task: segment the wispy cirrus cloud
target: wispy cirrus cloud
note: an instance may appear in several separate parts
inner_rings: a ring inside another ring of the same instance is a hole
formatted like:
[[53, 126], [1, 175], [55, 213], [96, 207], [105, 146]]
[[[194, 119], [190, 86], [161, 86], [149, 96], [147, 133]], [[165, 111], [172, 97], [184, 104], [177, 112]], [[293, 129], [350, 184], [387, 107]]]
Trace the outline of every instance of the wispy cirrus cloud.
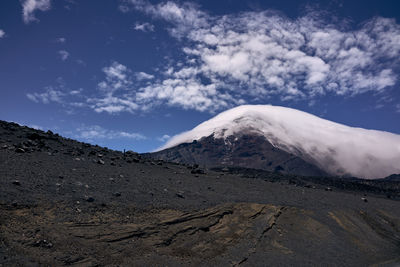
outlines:
[[67, 114], [74, 114], [77, 108], [81, 108], [88, 107], [88, 104], [86, 102], [87, 97], [82, 93], [84, 92], [83, 88], [72, 90], [67, 87], [65, 82], [62, 77], [58, 77], [56, 80], [54, 85], [47, 86], [42, 90], [38, 92], [31, 92], [26, 94], [27, 98], [32, 101], [39, 104], [49, 104], [53, 103], [58, 104], [64, 107]]
[[121, 131], [109, 130], [97, 125], [93, 125], [91, 126], [84, 126], [77, 128], [76, 132], [77, 132], [74, 136], [75, 138], [83, 140], [91, 141], [105, 139], [111, 140], [112, 139], [122, 139], [143, 140], [147, 138], [143, 135], [139, 133], [132, 133], [124, 131]]
[[49, 104], [50, 102], [63, 103], [62, 97], [65, 96], [65, 93], [51, 86], [47, 87], [46, 87], [44, 92], [40, 93], [35, 92], [33, 93], [29, 93], [25, 96], [29, 99], [34, 102], [38, 103]]
[[50, 9], [51, 7], [51, 1], [49, 0], [22, 0], [21, 3], [22, 3], [23, 11], [22, 13], [23, 17], [23, 21], [27, 24], [31, 23], [29, 22], [39, 21], [35, 16], [35, 12], [38, 10], [42, 11], [46, 11]]

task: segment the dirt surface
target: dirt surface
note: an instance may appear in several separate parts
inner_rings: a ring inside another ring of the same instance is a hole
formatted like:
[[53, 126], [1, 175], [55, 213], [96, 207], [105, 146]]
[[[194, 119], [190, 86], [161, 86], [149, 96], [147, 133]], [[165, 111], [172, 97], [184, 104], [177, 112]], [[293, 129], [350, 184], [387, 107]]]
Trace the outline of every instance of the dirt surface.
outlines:
[[367, 186], [355, 180], [349, 189], [344, 182], [332, 182], [331, 177], [324, 180], [268, 173], [220, 171], [203, 170], [199, 168], [145, 159], [135, 152], [124, 153], [65, 139], [50, 132], [46, 133], [0, 121], [0, 265], [5, 266], [221, 266], [309, 265], [314, 266], [397, 266], [400, 262], [400, 202], [398, 198], [398, 182], [392, 181], [382, 186], [373, 182]]

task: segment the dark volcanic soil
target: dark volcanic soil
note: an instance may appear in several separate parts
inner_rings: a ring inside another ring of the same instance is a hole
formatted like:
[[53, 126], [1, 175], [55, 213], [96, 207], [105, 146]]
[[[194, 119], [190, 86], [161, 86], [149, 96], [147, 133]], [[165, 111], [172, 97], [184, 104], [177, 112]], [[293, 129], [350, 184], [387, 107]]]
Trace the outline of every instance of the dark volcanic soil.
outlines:
[[340, 180], [291, 176], [248, 170], [221, 172], [195, 169], [186, 166], [144, 159], [136, 153], [123, 153], [65, 139], [59, 136], [0, 121], [0, 265], [7, 266], [202, 266], [218, 265], [225, 266], [305, 265], [318, 266], [358, 266], [373, 265], [394, 266], [400, 264], [400, 218], [399, 181], [363, 183], [357, 180], [351, 181], [351, 186]]

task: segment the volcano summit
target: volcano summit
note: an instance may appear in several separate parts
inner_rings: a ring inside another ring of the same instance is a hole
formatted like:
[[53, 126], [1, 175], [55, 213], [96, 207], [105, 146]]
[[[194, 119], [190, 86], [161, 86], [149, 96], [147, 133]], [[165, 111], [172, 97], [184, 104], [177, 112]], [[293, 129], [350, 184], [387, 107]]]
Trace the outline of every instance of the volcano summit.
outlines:
[[351, 127], [323, 119], [313, 115], [297, 110], [278, 106], [262, 105], [243, 105], [221, 113], [213, 118], [202, 123], [193, 129], [175, 136], [171, 139], [152, 156], [157, 158], [179, 162], [201, 164], [207, 166], [236, 166], [271, 170], [306, 175], [320, 175], [324, 173], [335, 176], [352, 176], [369, 179], [385, 177], [395, 173], [400, 173], [400, 136], [387, 132]]

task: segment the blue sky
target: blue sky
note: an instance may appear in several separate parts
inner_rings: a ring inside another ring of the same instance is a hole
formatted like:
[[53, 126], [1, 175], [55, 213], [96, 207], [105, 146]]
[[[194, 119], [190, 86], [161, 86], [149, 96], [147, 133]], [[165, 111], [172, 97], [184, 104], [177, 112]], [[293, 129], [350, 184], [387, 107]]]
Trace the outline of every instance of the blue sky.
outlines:
[[270, 104], [296, 108], [330, 120], [352, 126], [388, 131], [400, 134], [400, 3], [396, 1], [286, 1], [282, 0], [260, 1], [154, 1], [132, 0], [85, 1], [71, 0], [5, 0], [0, 3], [0, 119], [40, 128], [44, 130], [50, 129], [65, 136], [117, 149], [130, 149], [140, 152], [152, 151], [161, 145], [171, 136], [190, 129], [220, 112], [241, 104]]

